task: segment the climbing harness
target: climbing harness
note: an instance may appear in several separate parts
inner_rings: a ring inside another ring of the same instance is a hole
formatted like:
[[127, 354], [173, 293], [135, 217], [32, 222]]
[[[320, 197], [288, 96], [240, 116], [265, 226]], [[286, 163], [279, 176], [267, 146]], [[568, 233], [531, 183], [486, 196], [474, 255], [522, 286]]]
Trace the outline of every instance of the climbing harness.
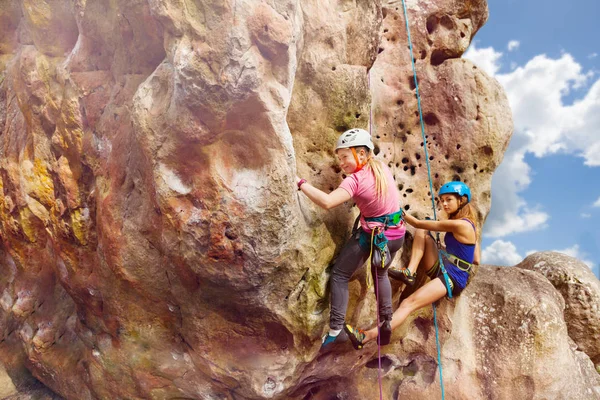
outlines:
[[[408, 19], [408, 15], [405, 0], [402, 0], [403, 9], [409, 46], [410, 56], [414, 79], [422, 136], [428, 175], [434, 219], [437, 219], [433, 192], [434, 194], [431, 174], [431, 169], [430, 165], [422, 111], [415, 61], [413, 54], [413, 49]], [[437, 352], [442, 400], [445, 399], [442, 368], [441, 357], [437, 319], [436, 305], [432, 303], [436, 338]], [[444, 265], [441, 252], [438, 253], [439, 264], [443, 275], [449, 298], [452, 298], [452, 290], [447, 272]], [[437, 233], [438, 242], [439, 244], [439, 233]]]

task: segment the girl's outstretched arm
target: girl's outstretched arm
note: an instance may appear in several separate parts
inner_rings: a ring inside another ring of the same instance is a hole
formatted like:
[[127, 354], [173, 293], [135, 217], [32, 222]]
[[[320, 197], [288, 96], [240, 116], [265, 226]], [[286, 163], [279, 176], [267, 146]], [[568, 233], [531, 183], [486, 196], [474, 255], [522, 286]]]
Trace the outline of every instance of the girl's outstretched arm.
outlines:
[[[309, 199], [322, 208], [328, 210], [337, 206], [351, 199], [351, 195], [344, 188], [338, 188], [330, 193], [326, 193], [306, 182], [300, 186], [300, 189]], [[296, 177], [296, 182], [300, 182], [300, 178]]]
[[472, 233], [473, 229], [467, 221], [461, 220], [444, 220], [440, 221], [428, 220], [420, 220], [406, 213], [403, 213], [403, 218], [405, 222], [417, 228], [431, 231], [444, 232], [451, 232], [456, 236], [458, 240], [469, 237]]

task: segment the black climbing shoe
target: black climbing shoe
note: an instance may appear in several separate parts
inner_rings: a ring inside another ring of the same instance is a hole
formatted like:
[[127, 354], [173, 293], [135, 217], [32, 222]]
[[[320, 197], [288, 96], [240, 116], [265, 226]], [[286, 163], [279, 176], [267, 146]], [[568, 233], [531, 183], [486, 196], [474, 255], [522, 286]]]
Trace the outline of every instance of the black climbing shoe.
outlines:
[[416, 280], [416, 274], [412, 274], [408, 268], [396, 269], [391, 269], [391, 267], [388, 271], [388, 276], [393, 279], [402, 281], [404, 283], [409, 286], [413, 286]]
[[366, 336], [364, 332], [361, 329], [355, 328], [348, 324], [344, 324], [344, 329], [353, 346], [357, 350], [363, 349], [363, 342]]
[[390, 342], [392, 333], [391, 322], [390, 320], [384, 320], [379, 329], [379, 344], [382, 346], [388, 345]]

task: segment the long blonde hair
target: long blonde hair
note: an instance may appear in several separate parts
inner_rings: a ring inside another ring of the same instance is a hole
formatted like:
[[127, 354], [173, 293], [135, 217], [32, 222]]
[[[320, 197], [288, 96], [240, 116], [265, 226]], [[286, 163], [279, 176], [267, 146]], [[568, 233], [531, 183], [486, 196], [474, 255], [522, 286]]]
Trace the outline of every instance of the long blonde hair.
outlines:
[[358, 148], [362, 148], [366, 151], [368, 158], [365, 167], [370, 168], [374, 175], [375, 179], [376, 196], [379, 199], [383, 198], [388, 188], [388, 184], [383, 165], [381, 161], [374, 159], [370, 150], [365, 146], [361, 146]]

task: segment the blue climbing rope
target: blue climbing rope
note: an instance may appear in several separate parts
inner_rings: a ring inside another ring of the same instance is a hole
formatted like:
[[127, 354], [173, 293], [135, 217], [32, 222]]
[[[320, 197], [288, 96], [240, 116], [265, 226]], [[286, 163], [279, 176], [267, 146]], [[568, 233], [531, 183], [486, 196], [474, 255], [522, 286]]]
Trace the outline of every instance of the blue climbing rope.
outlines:
[[[405, 21], [407, 34], [409, 45], [410, 55], [415, 85], [422, 136], [428, 175], [434, 219], [437, 220], [436, 210], [435, 206], [434, 195], [428, 152], [423, 117], [416, 68], [413, 53], [413, 49], [409, 26], [408, 15], [405, 0], [402, 0]], [[435, 304], [432, 304], [435, 329], [438, 361], [442, 400], [445, 399], [442, 368], [438, 329], [436, 308]], [[441, 253], [438, 250], [438, 261], [443, 275], [449, 299], [452, 297], [452, 290], [449, 281], [448, 275], [442, 259]], [[439, 243], [439, 232], [437, 236]]]

